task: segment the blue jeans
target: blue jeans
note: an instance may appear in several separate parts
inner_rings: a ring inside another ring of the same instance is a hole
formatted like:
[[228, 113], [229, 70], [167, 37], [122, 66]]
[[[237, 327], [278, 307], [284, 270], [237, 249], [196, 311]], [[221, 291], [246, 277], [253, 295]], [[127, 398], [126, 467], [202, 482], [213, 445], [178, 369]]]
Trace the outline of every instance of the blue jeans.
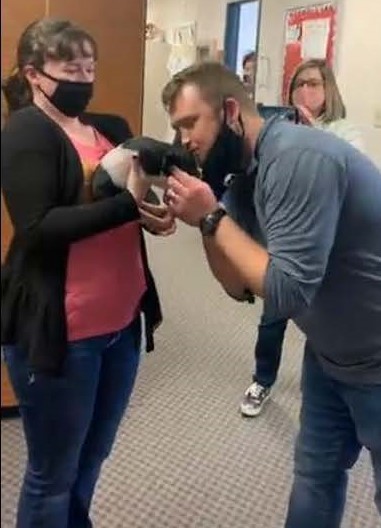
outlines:
[[373, 465], [376, 488], [375, 501], [381, 516], [381, 385], [349, 385], [333, 379], [324, 372], [313, 353], [307, 345], [304, 360], [302, 378], [302, 390], [303, 394], [300, 431], [295, 452], [294, 482], [290, 500], [286, 528], [340, 528], [345, 502], [347, 482], [347, 472], [355, 463], [362, 447], [366, 447], [370, 452]]
[[28, 453], [27, 467], [19, 501], [17, 528], [91, 528], [89, 509], [102, 463], [110, 453], [118, 427], [132, 391], [138, 368], [140, 352], [140, 322], [138, 321], [119, 332], [69, 343], [63, 377], [53, 377], [30, 370], [25, 352], [14, 346], [3, 347], [14, 389], [19, 400]]
[[283, 342], [287, 324], [287, 319], [275, 320], [266, 318], [263, 314], [258, 329], [258, 335], [254, 353], [255, 361], [255, 366], [253, 374], [253, 381], [257, 381], [261, 385], [268, 388], [274, 384], [277, 376], [280, 364], [282, 351]]

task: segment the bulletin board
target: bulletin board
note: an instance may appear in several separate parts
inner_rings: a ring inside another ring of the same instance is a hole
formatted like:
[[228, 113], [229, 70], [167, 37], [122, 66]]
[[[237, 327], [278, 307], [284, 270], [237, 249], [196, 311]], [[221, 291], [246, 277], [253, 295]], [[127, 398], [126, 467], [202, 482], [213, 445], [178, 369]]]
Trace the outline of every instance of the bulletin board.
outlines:
[[286, 104], [289, 85], [292, 76], [296, 68], [302, 61], [314, 58], [326, 60], [328, 64], [332, 67], [334, 58], [337, 12], [336, 2], [328, 2], [326, 3], [287, 10], [285, 20], [284, 60], [283, 64], [282, 97], [283, 103]]

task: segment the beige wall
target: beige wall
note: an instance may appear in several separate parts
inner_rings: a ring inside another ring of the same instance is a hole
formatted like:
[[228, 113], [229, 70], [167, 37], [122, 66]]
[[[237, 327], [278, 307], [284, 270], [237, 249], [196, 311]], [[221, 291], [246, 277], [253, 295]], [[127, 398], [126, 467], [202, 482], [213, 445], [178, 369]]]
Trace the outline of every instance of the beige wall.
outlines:
[[147, 7], [147, 15], [148, 21], [153, 22], [164, 29], [169, 29], [175, 26], [179, 26], [190, 22], [197, 21], [197, 27], [198, 37], [200, 40], [211, 39], [217, 39], [218, 45], [222, 49], [224, 39], [226, 6], [230, 0], [148, 0]]
[[[227, 0], [147, 0], [147, 21], [155, 24], [161, 29], [167, 31], [178, 26], [197, 21], [197, 35], [199, 42], [216, 38], [218, 48], [222, 50], [225, 30], [225, 17]], [[167, 45], [156, 42], [149, 42], [146, 47], [145, 66], [145, 75], [143, 117], [143, 133], [165, 140], [172, 140], [173, 132], [169, 126], [167, 117], [161, 107], [160, 95], [162, 86], [171, 77], [165, 67], [169, 57], [170, 49]]]
[[161, 102], [161, 93], [163, 86], [170, 80], [170, 75], [166, 67], [170, 53], [170, 46], [166, 43], [162, 42], [146, 41], [145, 56], [144, 91], [143, 104], [143, 134], [155, 138], [162, 140], [171, 141], [173, 137], [173, 131], [170, 126], [168, 118]]
[[[340, 8], [336, 49], [335, 71], [348, 111], [348, 118], [362, 130], [368, 154], [381, 166], [381, 125], [376, 126], [376, 121], [381, 119], [381, 40], [380, 36], [381, 0], [338, 0]], [[259, 40], [259, 53], [260, 57], [258, 71], [257, 100], [269, 104], [280, 103], [281, 82], [283, 58], [282, 49], [284, 30], [284, 19], [286, 8], [322, 3], [318, 0], [262, 0], [261, 21]], [[219, 48], [223, 46], [225, 27], [226, 6], [230, 0], [148, 0], [148, 19], [165, 29], [197, 20], [198, 39], [217, 39]]]
[[337, 63], [338, 82], [343, 94], [347, 106], [349, 118], [359, 124], [363, 132], [368, 152], [381, 168], [381, 31], [380, 27], [381, 13], [381, 0], [346, 0], [343, 4], [342, 31]]

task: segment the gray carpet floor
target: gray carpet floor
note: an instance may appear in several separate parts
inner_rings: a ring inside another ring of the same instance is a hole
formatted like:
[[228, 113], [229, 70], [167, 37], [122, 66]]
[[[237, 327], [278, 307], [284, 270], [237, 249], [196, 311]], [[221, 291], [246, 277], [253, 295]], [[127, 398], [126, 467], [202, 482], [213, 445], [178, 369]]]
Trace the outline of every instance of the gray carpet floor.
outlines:
[[[206, 268], [198, 234], [190, 228], [181, 225], [177, 234], [170, 240], [149, 238], [149, 250], [165, 312], [165, 321], [157, 335], [156, 351], [144, 357], [131, 403], [120, 429], [115, 449], [105, 465], [91, 512], [96, 528], [279, 528], [283, 526], [291, 483], [293, 443], [297, 431], [300, 400], [299, 380], [303, 338], [293, 324], [288, 327], [281, 369], [272, 399], [263, 415], [254, 419], [243, 419], [238, 411], [241, 398], [251, 379], [253, 341], [261, 310], [260, 301], [253, 306], [239, 304], [227, 298]], [[19, 420], [14, 419], [1, 422], [1, 527], [13, 528], [19, 487], [25, 460], [25, 447]], [[351, 475], [346, 513], [342, 528], [378, 528], [381, 524], [372, 499], [374, 492], [369, 455], [364, 452]]]

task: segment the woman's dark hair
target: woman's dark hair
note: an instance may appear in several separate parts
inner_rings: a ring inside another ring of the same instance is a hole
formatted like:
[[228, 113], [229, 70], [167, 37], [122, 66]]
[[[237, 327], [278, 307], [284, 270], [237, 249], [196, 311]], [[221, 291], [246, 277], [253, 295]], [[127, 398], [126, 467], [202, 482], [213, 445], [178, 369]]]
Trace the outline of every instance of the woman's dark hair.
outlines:
[[6, 79], [2, 81], [1, 87], [7, 107], [7, 114], [9, 115], [13, 112], [31, 103], [31, 93], [27, 81], [19, 75], [19, 71], [15, 68], [13, 72]]
[[257, 55], [255, 51], [251, 51], [244, 55], [243, 59], [242, 60], [242, 67], [244, 68], [247, 62], [255, 62], [257, 57]]
[[78, 26], [67, 20], [45, 18], [34, 22], [27, 27], [22, 34], [18, 43], [16, 65], [13, 72], [2, 83], [2, 90], [10, 113], [32, 103], [32, 91], [24, 74], [24, 70], [27, 65], [31, 65], [40, 70], [48, 59], [69, 61], [79, 56], [85, 57], [89, 55], [86, 45], [90, 44], [92, 57], [97, 58], [97, 44], [90, 34]]

